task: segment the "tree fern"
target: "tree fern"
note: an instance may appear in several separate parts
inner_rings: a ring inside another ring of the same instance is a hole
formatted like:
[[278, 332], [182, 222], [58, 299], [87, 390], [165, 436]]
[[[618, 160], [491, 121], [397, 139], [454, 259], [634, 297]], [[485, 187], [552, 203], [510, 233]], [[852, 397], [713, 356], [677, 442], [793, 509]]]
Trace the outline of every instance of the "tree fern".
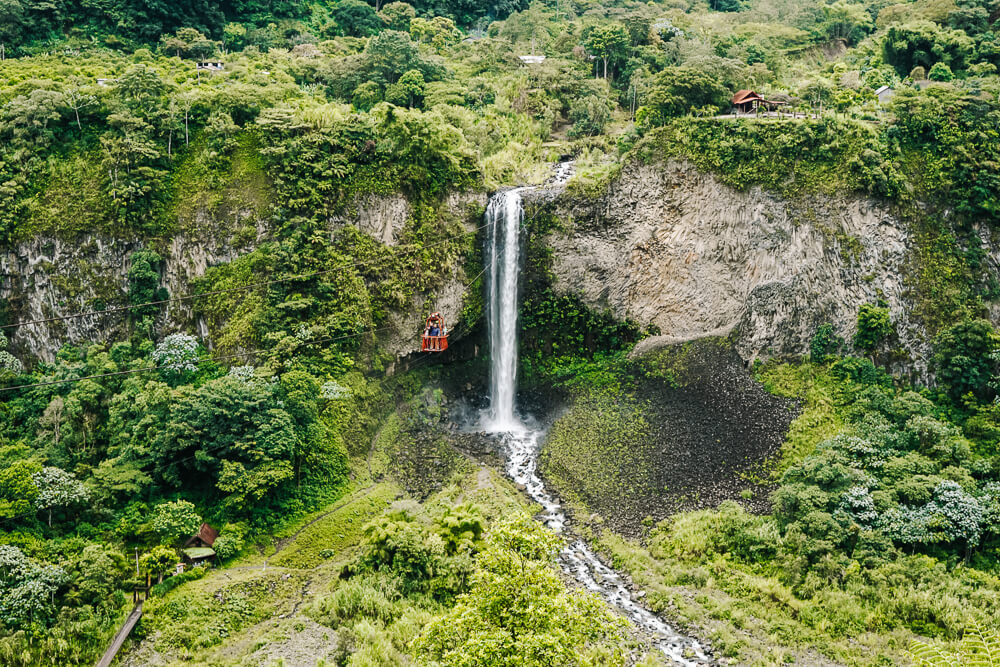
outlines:
[[966, 631], [957, 652], [946, 651], [938, 644], [920, 641], [913, 641], [909, 653], [915, 667], [1000, 667], [1000, 634], [995, 630], [984, 632], [980, 625], [973, 620], [972, 627]]

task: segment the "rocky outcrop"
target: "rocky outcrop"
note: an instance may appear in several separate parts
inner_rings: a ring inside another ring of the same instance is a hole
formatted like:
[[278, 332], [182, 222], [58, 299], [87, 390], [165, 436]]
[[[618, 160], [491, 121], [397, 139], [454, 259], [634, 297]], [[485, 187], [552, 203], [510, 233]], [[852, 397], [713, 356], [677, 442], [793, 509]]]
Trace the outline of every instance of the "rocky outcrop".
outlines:
[[[661, 164], [628, 164], [602, 197], [587, 201], [568, 192], [539, 194], [567, 224], [549, 236], [557, 289], [579, 294], [589, 305], [660, 328], [664, 343], [713, 335], [735, 334], [736, 348], [745, 359], [806, 352], [817, 326], [829, 321], [848, 342], [855, 332], [858, 305], [885, 300], [898, 332], [897, 370], [927, 375], [928, 335], [912, 315], [913, 287], [909, 279], [914, 244], [909, 228], [886, 207], [871, 200], [850, 196], [813, 196], [792, 202], [759, 188], [739, 192], [684, 162]], [[997, 252], [990, 259], [996, 266]]]
[[[0, 248], [0, 298], [4, 319], [9, 323], [42, 320], [125, 305], [131, 254], [146, 245], [154, 246], [164, 259], [162, 283], [172, 298], [190, 294], [192, 282], [211, 267], [223, 264], [252, 251], [271, 237], [271, 231], [261, 218], [243, 219], [238, 232], [223, 228], [202, 211], [183, 224], [184, 231], [165, 241], [149, 244], [138, 238], [120, 238], [88, 234], [73, 239], [37, 238]], [[110, 313], [31, 324], [5, 330], [15, 353], [26, 361], [33, 357], [51, 361], [59, 348], [66, 344], [122, 340], [126, 335], [127, 312]], [[388, 245], [397, 245], [400, 233], [410, 217], [410, 205], [402, 195], [361, 195], [340, 218], [330, 220], [331, 234], [344, 225], [352, 225]], [[400, 330], [387, 332], [384, 347], [389, 354], [402, 355], [419, 349], [419, 338], [413, 334], [422, 327], [420, 312], [426, 295], [418, 295], [406, 312], [392, 313], [390, 322]], [[208, 329], [203, 322], [195, 321], [191, 301], [173, 301], [157, 324], [160, 333], [182, 330], [198, 334], [210, 345]], [[438, 290], [434, 306], [451, 322], [456, 321], [462, 306], [464, 272], [458, 266]], [[486, 197], [481, 192], [454, 193], [442, 203], [440, 214], [467, 221], [470, 208], [485, 205]]]

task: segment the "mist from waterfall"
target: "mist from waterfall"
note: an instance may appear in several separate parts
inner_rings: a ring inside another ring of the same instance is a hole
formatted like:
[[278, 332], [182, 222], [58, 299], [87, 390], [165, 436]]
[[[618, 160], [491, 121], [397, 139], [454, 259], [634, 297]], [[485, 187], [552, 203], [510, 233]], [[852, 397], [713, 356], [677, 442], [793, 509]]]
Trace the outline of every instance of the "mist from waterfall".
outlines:
[[486, 221], [489, 225], [486, 248], [487, 276], [486, 309], [491, 360], [490, 381], [490, 406], [483, 425], [485, 431], [503, 433], [523, 430], [523, 426], [515, 414], [515, 402], [517, 373], [518, 281], [520, 269], [520, 248], [519, 237], [523, 214], [520, 188], [496, 194], [490, 201], [486, 213]]

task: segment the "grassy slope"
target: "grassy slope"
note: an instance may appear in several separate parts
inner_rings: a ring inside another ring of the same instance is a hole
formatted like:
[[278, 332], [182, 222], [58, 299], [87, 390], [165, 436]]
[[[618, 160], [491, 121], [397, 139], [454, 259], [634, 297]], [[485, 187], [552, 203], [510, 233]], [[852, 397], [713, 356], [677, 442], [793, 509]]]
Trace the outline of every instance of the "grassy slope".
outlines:
[[[686, 538], [696, 544], [700, 511], [665, 521], [640, 540], [631, 540], [607, 530], [593, 533], [599, 549], [647, 591], [650, 607], [703, 629], [722, 654], [749, 665], [811, 664], [888, 665], [905, 662], [903, 652], [915, 635], [902, 628], [852, 636], [839, 633], [836, 618], [856, 603], [858, 613], [864, 613], [860, 600], [847, 596], [837, 597], [842, 609], [832, 609], [829, 596], [807, 601], [797, 599], [777, 577], [772, 565], [753, 566], [717, 555], [705, 561], [696, 547], [679, 554], [665, 544], [690, 530]], [[774, 476], [812, 452], [818, 443], [840, 431], [844, 424], [835, 395], [835, 382], [822, 366], [771, 363], [757, 369], [756, 377], [771, 393], [801, 400], [801, 412], [791, 425], [772, 472]]]
[[[291, 664], [309, 664], [321, 658], [338, 660], [348, 645], [359, 653], [381, 655], [391, 663], [406, 660], [401, 638], [413, 637], [437, 610], [406, 599], [397, 602], [407, 608], [400, 619], [389, 628], [376, 619], [363, 619], [340, 638], [336, 629], [318, 624], [311, 615], [325, 608], [324, 598], [338, 586], [340, 572], [354, 557], [363, 539], [363, 527], [371, 520], [396, 507], [406, 506], [417, 512], [434, 513], [466, 502], [479, 506], [488, 524], [511, 512], [529, 509], [523, 495], [496, 470], [458, 458], [447, 481], [421, 503], [407, 498], [399, 483], [409, 477], [405, 458], [414, 445], [400, 426], [400, 415], [394, 412], [384, 421], [367, 453], [362, 452], [352, 460], [352, 485], [344, 496], [322, 509], [283, 527], [270, 545], [148, 602], [136, 638], [146, 638], [131, 649], [122, 665], [256, 664], [284, 658]], [[386, 648], [386, 635], [402, 645]]]

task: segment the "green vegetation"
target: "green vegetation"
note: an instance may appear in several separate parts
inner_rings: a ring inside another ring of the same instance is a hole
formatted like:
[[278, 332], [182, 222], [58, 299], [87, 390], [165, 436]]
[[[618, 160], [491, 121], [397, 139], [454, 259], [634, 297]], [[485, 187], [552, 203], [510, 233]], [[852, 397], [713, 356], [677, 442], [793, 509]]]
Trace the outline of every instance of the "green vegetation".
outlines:
[[[587, 521], [582, 530], [649, 590], [648, 603], [700, 628], [722, 652], [750, 663], [808, 662], [818, 654], [851, 664], [971, 662], [995, 644], [1000, 546], [1000, 338], [989, 318], [1000, 295], [993, 254], [1000, 210], [1000, 9], [994, 0], [871, 2], [796, 0], [505, 0], [140, 2], [136, 0], [79, 3], [0, 0], [0, 243], [15, 268], [3, 278], [0, 325], [106, 308], [103, 315], [7, 328], [0, 339], [0, 663], [14, 665], [91, 664], [113, 634], [135, 587], [158, 581], [136, 636], [179, 662], [277, 661], [286, 643], [325, 647], [312, 657], [338, 664], [617, 664], [630, 651], [628, 633], [592, 598], [566, 591], [552, 562], [558, 541], [524, 516], [523, 500], [484, 466], [494, 455], [444, 427], [449, 409], [479, 389], [480, 361], [429, 368], [400, 358], [402, 326], [438, 307], [460, 276], [461, 330], [470, 354], [481, 334], [481, 195], [504, 184], [543, 183], [556, 159], [577, 158], [570, 198], [599, 202], [629, 163], [683, 160], [739, 190], [761, 187], [783, 197], [803, 220], [815, 220], [811, 196], [864, 197], [895, 214], [915, 241], [902, 284], [931, 350], [927, 359], [911, 359], [879, 294], [861, 307], [849, 341], [827, 323], [809, 340], [810, 361], [768, 362], [746, 370], [728, 340], [703, 341], [632, 358], [638, 340], [657, 333], [556, 289], [547, 233], [606, 221], [557, 219], [542, 201], [525, 217], [526, 262], [520, 313], [521, 383], [543, 405], [561, 405], [540, 462], [548, 481]], [[215, 573], [197, 569], [172, 577], [183, 544], [204, 521], [218, 530]], [[732, 94], [752, 88], [781, 112], [731, 115]], [[924, 389], [886, 371], [923, 372], [925, 363], [934, 383]], [[78, 342], [55, 350], [32, 349], [39, 337]]]

